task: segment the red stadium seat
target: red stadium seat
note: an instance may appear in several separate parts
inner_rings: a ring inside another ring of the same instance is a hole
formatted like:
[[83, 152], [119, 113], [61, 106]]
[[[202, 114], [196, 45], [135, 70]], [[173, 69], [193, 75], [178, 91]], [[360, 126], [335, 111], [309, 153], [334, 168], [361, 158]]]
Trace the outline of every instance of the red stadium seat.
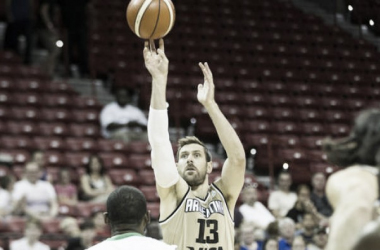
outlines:
[[113, 184], [117, 186], [124, 185], [138, 185], [139, 183], [139, 177], [134, 169], [109, 169], [107, 172]]
[[325, 126], [319, 123], [302, 123], [304, 124], [300, 124], [300, 127], [298, 131], [299, 132], [305, 135], [321, 135], [326, 133]]
[[69, 94], [73, 94], [74, 92], [72, 88], [68, 83], [63, 81], [58, 81], [54, 80], [48, 83], [49, 84], [44, 85], [44, 90], [47, 92], [61, 93], [61, 94], [65, 93]]
[[24, 106], [39, 106], [42, 104], [38, 93], [36, 93], [30, 92], [32, 93], [23, 93], [13, 94], [11, 102], [17, 105]]
[[153, 169], [147, 170], [149, 169], [138, 170], [138, 176], [139, 174], [140, 178], [141, 185], [155, 185], [155, 178], [154, 174]]
[[59, 108], [47, 109], [45, 108], [41, 110], [41, 114], [43, 118], [43, 120], [51, 122], [65, 122], [72, 121], [72, 115], [70, 110]]
[[298, 119], [297, 113], [292, 109], [288, 108], [274, 108], [271, 113], [272, 113], [274, 119], [282, 121], [287, 121], [294, 120]]
[[75, 97], [71, 97], [70, 104], [73, 107], [79, 109], [89, 109], [94, 110], [92, 109], [99, 110], [104, 106], [100, 103], [99, 103], [97, 99], [93, 97], [77, 96], [73, 96]]
[[254, 106], [250, 106], [246, 108], [245, 109], [245, 117], [247, 117], [249, 119], [255, 119], [253, 120], [262, 119], [267, 119], [272, 118], [272, 114], [269, 109], [265, 107]]
[[96, 146], [96, 141], [92, 139], [88, 138], [74, 138], [70, 137], [65, 139], [65, 143], [68, 151], [87, 151], [91, 152], [92, 151], [96, 151], [97, 147]]
[[23, 217], [14, 216], [7, 219], [7, 231], [10, 232], [19, 233], [24, 231], [27, 218]]
[[302, 121], [308, 122], [321, 121], [325, 119], [326, 118], [322, 116], [320, 110], [316, 109], [311, 109], [307, 108], [309, 109], [301, 109], [297, 112], [300, 119]]
[[28, 120], [37, 121], [41, 118], [39, 110], [37, 108], [29, 107], [14, 107], [10, 110], [9, 115], [10, 117], [14, 119], [23, 120]]
[[88, 164], [89, 160], [90, 153], [84, 152], [75, 152], [77, 153], [70, 152], [66, 152], [65, 155], [67, 166], [74, 168], [80, 168], [84, 167]]
[[18, 135], [26, 135], [31, 136], [39, 133], [40, 131], [36, 124], [32, 122], [27, 122], [25, 121], [21, 123], [19, 122], [13, 121], [9, 121], [6, 123], [6, 127], [7, 131], [11, 134]]
[[67, 94], [55, 94], [47, 93], [42, 96], [43, 101], [45, 106], [47, 106], [53, 108], [68, 108], [71, 104], [71, 100], [69, 95]]
[[93, 109], [85, 109], [87, 110], [81, 109], [83, 110], [73, 110], [72, 114], [75, 122], [84, 123], [90, 123], [99, 124], [99, 110]]
[[245, 128], [244, 130], [249, 133], [272, 133], [276, 130], [273, 129], [273, 125], [269, 121], [261, 120], [246, 120], [245, 123]]
[[145, 196], [147, 201], [150, 202], [159, 202], [159, 197], [155, 186], [140, 186], [140, 191], [142, 191]]
[[128, 152], [128, 146], [122, 141], [106, 139], [98, 139], [97, 142], [97, 147], [100, 152], [119, 152], [127, 154]]
[[90, 124], [86, 123], [82, 123], [84, 124], [70, 124], [69, 126], [70, 136], [81, 137], [87, 137], [96, 138], [100, 137], [100, 129], [99, 125]]
[[77, 216], [77, 207], [76, 205], [72, 205], [74, 206], [60, 204], [59, 207], [58, 212], [59, 210], [59, 215], [62, 216], [69, 216], [73, 217]]
[[66, 164], [66, 157], [64, 157], [64, 155], [58, 151], [46, 151], [45, 154], [45, 159], [46, 165], [51, 166], [65, 166]]
[[15, 85], [17, 85], [17, 89], [20, 91], [27, 92], [38, 92], [43, 91], [44, 85], [44, 81], [43, 81], [39, 79], [18, 79]]
[[2, 136], [0, 139], [1, 146], [4, 148], [13, 149], [20, 149], [31, 150], [33, 147], [34, 146], [32, 142], [29, 137], [23, 136]]
[[0, 93], [0, 104], [5, 105], [9, 105], [13, 100], [13, 95], [8, 92], [2, 91]]
[[151, 148], [149, 142], [139, 141], [136, 141], [128, 143], [128, 151], [132, 154], [144, 154], [142, 155], [150, 154]]
[[43, 123], [39, 123], [39, 129], [40, 135], [49, 136], [67, 136], [72, 134], [69, 132], [67, 127], [66, 124], [58, 122], [49, 122], [51, 123], [41, 122]]
[[273, 147], [282, 148], [298, 148], [300, 145], [300, 139], [298, 136], [292, 135], [280, 135], [278, 136], [274, 136], [270, 139], [272, 139], [272, 143], [271, 143]]
[[128, 165], [130, 168], [139, 169], [137, 170], [144, 169], [150, 169], [151, 167], [151, 158], [150, 154], [143, 155], [141, 154], [131, 154], [128, 159]]
[[60, 225], [61, 219], [59, 218], [52, 218], [52, 219], [40, 221], [42, 222], [42, 228], [44, 233], [52, 234], [61, 233], [60, 229]]
[[82, 218], [90, 218], [93, 213], [99, 211], [107, 212], [106, 211], [106, 204], [102, 203], [95, 203], [83, 202], [79, 202], [77, 205], [77, 217]]
[[273, 126], [276, 132], [280, 134], [293, 134], [297, 133], [298, 129], [298, 124], [297, 124], [293, 122], [288, 122], [283, 121], [275, 123], [274, 122]]
[[34, 137], [33, 140], [34, 144], [38, 149], [45, 150], [55, 150], [60, 151], [65, 149], [65, 144], [63, 140], [61, 138], [57, 137]]
[[322, 144], [322, 140], [325, 139], [321, 136], [302, 136], [300, 142], [302, 146], [303, 147], [307, 149], [321, 149]]
[[109, 169], [114, 168], [126, 168], [129, 166], [127, 157], [123, 154], [119, 153], [100, 153], [99, 155], [102, 160], [103, 160], [104, 166], [104, 167]]

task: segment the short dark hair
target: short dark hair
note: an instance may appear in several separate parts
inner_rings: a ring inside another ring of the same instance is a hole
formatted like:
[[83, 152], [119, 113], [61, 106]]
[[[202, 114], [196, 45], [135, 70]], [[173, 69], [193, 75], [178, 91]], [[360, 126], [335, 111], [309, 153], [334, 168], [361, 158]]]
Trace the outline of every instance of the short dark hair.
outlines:
[[109, 222], [113, 226], [121, 224], [139, 225], [147, 212], [147, 207], [146, 200], [144, 195], [141, 191], [136, 188], [126, 185], [124, 185], [119, 187], [110, 194], [107, 200], [107, 210]]
[[323, 149], [326, 153], [329, 161], [334, 164], [341, 167], [345, 167], [356, 164], [361, 164], [375, 166], [380, 166], [380, 109], [368, 109], [361, 112], [355, 120], [354, 125], [349, 136], [345, 138], [337, 140], [333, 140], [329, 138], [325, 139], [322, 144]]
[[198, 139], [197, 137], [193, 136], [187, 136], [185, 137], [180, 139], [178, 142], [177, 159], [179, 159], [179, 153], [182, 147], [189, 144], [196, 144], [201, 145], [204, 149], [204, 150], [206, 157], [206, 161], [209, 162], [213, 159], [212, 158], [211, 154], [208, 149], [203, 142]]
[[95, 226], [93, 221], [89, 219], [86, 220], [82, 223], [80, 225], [80, 230], [84, 231], [83, 230], [91, 229], [95, 229]]

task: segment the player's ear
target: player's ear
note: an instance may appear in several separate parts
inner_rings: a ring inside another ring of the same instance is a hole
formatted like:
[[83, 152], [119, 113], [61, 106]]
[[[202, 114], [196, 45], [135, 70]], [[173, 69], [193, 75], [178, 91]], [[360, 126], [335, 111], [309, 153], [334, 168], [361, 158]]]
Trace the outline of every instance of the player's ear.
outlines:
[[150, 224], [151, 221], [151, 217], [150, 210], [147, 210], [146, 215], [145, 213], [145, 218], [144, 218], [146, 222], [146, 225]]
[[213, 166], [212, 161], [208, 162], [207, 163], [207, 173], [210, 174], [212, 172], [213, 168]]
[[105, 225], [106, 223], [108, 225], [109, 224], [109, 220], [108, 213], [106, 212], [103, 213]]

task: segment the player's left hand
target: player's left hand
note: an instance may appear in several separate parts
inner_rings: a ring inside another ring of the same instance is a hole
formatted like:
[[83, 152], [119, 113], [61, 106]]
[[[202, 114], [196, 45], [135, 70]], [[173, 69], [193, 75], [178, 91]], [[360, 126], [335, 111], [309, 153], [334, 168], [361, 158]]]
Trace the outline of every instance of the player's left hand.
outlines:
[[203, 73], [204, 77], [204, 83], [198, 85], [198, 89], [197, 98], [200, 103], [205, 107], [214, 103], [215, 103], [214, 94], [214, 90], [215, 88], [213, 80], [213, 76], [211, 71], [207, 63], [199, 63], [199, 65]]

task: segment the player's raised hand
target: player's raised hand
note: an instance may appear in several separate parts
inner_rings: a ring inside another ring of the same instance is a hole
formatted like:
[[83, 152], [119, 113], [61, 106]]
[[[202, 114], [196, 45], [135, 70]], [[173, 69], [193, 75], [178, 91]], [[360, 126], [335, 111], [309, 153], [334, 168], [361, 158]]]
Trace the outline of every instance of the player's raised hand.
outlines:
[[214, 90], [215, 88], [213, 80], [213, 76], [211, 71], [207, 63], [199, 63], [199, 65], [203, 73], [204, 77], [204, 83], [198, 85], [198, 89], [197, 98], [200, 103], [205, 107], [211, 104], [215, 103], [214, 96]]
[[163, 39], [159, 39], [159, 48], [155, 51], [150, 50], [148, 41], [145, 42], [143, 53], [145, 64], [145, 66], [153, 78], [158, 79], [158, 78], [167, 77], [168, 71], [168, 66], [169, 62], [165, 54], [164, 49], [164, 43]]

